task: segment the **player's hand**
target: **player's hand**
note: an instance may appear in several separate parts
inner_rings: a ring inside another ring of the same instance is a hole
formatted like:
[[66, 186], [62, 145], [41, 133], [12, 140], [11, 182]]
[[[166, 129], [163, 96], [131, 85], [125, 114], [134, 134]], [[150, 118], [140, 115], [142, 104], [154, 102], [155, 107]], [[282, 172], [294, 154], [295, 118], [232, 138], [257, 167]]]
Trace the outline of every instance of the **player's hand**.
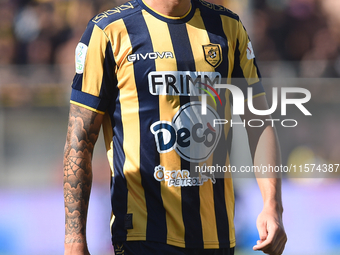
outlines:
[[283, 226], [281, 214], [276, 211], [277, 210], [271, 209], [264, 209], [259, 215], [257, 219], [257, 226], [259, 234], [260, 239], [254, 247], [253, 245], [253, 250], [258, 251], [262, 251], [266, 254], [275, 255], [281, 255], [284, 249], [285, 245], [287, 241], [287, 237]]

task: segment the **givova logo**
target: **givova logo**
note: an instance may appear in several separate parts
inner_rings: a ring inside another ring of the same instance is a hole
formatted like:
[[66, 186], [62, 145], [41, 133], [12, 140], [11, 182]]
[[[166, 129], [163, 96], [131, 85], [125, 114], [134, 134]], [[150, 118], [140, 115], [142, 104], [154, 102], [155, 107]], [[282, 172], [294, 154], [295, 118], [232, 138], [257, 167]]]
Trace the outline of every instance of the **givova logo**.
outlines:
[[198, 100], [194, 102], [190, 102], [182, 106], [173, 118], [172, 122], [164, 121], [157, 121], [150, 126], [150, 129], [154, 136], [158, 152], [161, 153], [166, 153], [175, 149], [178, 154], [184, 159], [190, 162], [201, 162], [208, 159], [215, 149], [220, 138], [222, 130], [222, 127], [219, 125], [215, 127], [212, 126], [215, 119], [219, 119], [219, 115], [217, 113], [211, 106], [207, 106], [207, 115], [201, 115], [202, 105]]

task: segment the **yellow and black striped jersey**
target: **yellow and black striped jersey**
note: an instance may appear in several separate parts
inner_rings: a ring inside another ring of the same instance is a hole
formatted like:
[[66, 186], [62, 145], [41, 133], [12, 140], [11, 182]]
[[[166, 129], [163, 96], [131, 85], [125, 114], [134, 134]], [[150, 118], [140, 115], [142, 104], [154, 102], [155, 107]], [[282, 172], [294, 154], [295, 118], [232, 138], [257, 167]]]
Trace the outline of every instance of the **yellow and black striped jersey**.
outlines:
[[[231, 142], [231, 125], [213, 126], [212, 121], [220, 118], [231, 119], [229, 92], [217, 90], [213, 88], [225, 77], [230, 84], [233, 78], [241, 78], [243, 82], [238, 85], [244, 92], [252, 85], [254, 94], [258, 95], [263, 92], [259, 73], [249, 38], [238, 16], [223, 7], [211, 4], [201, 0], [192, 0], [190, 10], [182, 17], [177, 18], [165, 16], [152, 9], [142, 0], [133, 0], [96, 16], [90, 21], [76, 49], [76, 73], [72, 86], [71, 103], [81, 106], [106, 115], [103, 125], [107, 147], [112, 171], [112, 210], [114, 217], [111, 228], [113, 243], [128, 240], [146, 240], [160, 242], [181, 247], [202, 248], [223, 248], [235, 246], [234, 217], [234, 198], [232, 178], [215, 178], [210, 175], [195, 174], [193, 170], [198, 166], [213, 164], [228, 165]], [[204, 116], [201, 103], [203, 94], [207, 95], [208, 106]]]

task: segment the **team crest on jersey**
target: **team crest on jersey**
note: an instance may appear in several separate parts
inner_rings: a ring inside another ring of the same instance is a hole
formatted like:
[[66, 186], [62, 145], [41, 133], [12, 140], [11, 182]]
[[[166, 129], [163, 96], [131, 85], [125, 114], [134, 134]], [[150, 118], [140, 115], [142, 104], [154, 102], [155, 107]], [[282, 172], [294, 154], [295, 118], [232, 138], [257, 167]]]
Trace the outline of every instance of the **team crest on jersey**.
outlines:
[[209, 45], [204, 45], [202, 46], [203, 48], [205, 60], [212, 66], [215, 68], [219, 66], [222, 61], [221, 46], [218, 44], [207, 44]]

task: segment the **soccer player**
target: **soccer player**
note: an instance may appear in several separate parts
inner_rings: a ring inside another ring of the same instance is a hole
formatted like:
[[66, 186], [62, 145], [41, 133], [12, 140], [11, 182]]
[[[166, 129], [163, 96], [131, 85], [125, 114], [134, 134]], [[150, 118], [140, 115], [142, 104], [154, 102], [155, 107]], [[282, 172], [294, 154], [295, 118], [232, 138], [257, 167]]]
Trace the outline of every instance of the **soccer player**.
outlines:
[[[102, 125], [112, 172], [111, 189], [112, 212], [113, 216], [111, 223], [112, 241], [116, 254], [233, 254], [235, 244], [234, 219], [234, 197], [232, 178], [219, 178], [194, 172], [195, 167], [212, 164], [229, 165], [229, 155], [231, 143], [231, 125], [212, 126], [214, 119], [230, 119], [230, 91], [215, 89], [223, 77], [230, 83], [235, 82], [245, 95], [249, 86], [253, 89], [253, 104], [256, 109], [268, 109], [251, 43], [238, 16], [225, 8], [200, 0], [134, 0], [96, 16], [90, 21], [76, 49], [76, 74], [73, 80], [67, 137], [64, 156], [65, 238], [65, 254], [89, 254], [86, 241], [86, 219], [92, 180], [91, 156]], [[257, 221], [260, 239], [253, 248], [272, 255], [282, 254], [286, 241], [286, 236], [282, 222], [281, 182], [279, 178], [257, 178], [265, 205]], [[265, 125], [261, 128], [247, 128], [254, 165], [280, 165], [280, 155], [274, 128], [270, 125]], [[245, 120], [255, 118], [247, 109], [243, 117]], [[265, 119], [271, 116], [255, 117]]]

